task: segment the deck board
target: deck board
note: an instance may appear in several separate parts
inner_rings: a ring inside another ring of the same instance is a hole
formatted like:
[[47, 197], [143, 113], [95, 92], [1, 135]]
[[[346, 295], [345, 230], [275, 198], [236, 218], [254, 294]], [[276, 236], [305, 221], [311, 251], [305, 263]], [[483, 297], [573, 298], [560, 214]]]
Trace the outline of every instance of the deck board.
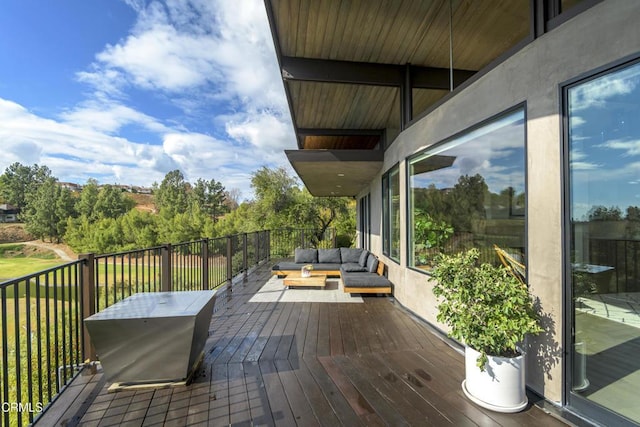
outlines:
[[[396, 373], [391, 370], [374, 355], [369, 354], [367, 355], [362, 355], [359, 360], [362, 367], [363, 374], [372, 379], [372, 384], [391, 400], [402, 412], [407, 414], [407, 420], [418, 420], [420, 425], [434, 425], [441, 426], [454, 425], [454, 423], [437, 409], [419, 395], [414, 389], [404, 382]], [[455, 426], [472, 425], [464, 423], [456, 423]]]
[[211, 380], [209, 394], [210, 394], [209, 411], [209, 420], [215, 425], [229, 425], [230, 421], [229, 395], [228, 382], [228, 374], [226, 365], [215, 364], [211, 366]]
[[54, 406], [37, 421], [37, 425], [62, 425], [64, 421], [85, 426], [114, 425], [141, 426], [231, 425], [300, 426], [452, 425], [459, 426], [557, 426], [565, 424], [532, 405], [519, 414], [497, 414], [476, 406], [464, 397], [460, 385], [464, 375], [463, 355], [427, 325], [419, 321], [388, 297], [367, 296], [363, 303], [273, 302], [252, 303], [248, 301], [270, 277], [269, 266], [265, 265], [217, 301], [203, 360], [190, 385], [161, 389], [107, 392], [108, 385], [101, 374], [76, 378], [77, 383], [67, 388], [73, 393], [56, 401], [64, 406]]

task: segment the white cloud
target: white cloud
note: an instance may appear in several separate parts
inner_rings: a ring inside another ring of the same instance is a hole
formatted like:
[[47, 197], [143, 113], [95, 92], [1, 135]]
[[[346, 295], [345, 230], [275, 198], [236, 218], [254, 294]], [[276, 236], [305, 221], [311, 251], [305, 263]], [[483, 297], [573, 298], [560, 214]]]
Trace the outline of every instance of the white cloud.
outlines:
[[125, 125], [136, 124], [150, 131], [159, 133], [171, 131], [170, 129], [154, 118], [124, 105], [111, 101], [102, 102], [95, 100], [80, 105], [70, 111], [65, 112], [60, 115], [63, 121], [73, 126], [86, 127], [102, 132], [111, 133], [118, 131]]
[[11, 164], [17, 162], [24, 164], [33, 164], [40, 163], [42, 151], [40, 147], [36, 142], [27, 140], [26, 139], [21, 141], [5, 141], [3, 144], [2, 157], [2, 161], [0, 161], [0, 166]]
[[262, 113], [255, 113], [257, 114], [245, 116], [243, 122], [239, 123], [232, 121], [227, 122], [226, 126], [226, 130], [229, 135], [235, 139], [248, 142], [255, 147], [272, 150], [276, 149], [281, 150], [294, 147], [295, 139], [291, 125], [287, 122], [285, 122], [272, 114]]
[[585, 84], [576, 87], [570, 90], [570, 104], [572, 113], [594, 107], [605, 108], [609, 99], [616, 96], [629, 94], [637, 87], [640, 76], [640, 67], [634, 66], [625, 69], [617, 73], [609, 74]]
[[206, 1], [170, 0], [164, 5], [152, 1], [145, 9], [140, 2], [126, 1], [138, 14], [138, 20], [130, 35], [116, 44], [107, 45], [103, 51], [97, 54], [91, 70], [78, 73], [78, 78], [104, 92], [113, 93], [115, 89], [128, 84], [143, 89], [155, 89], [170, 92], [191, 91], [213, 83], [221, 89], [220, 97], [237, 98], [245, 104], [258, 109], [277, 109], [282, 112], [287, 108], [270, 32], [263, 3], [256, 0], [242, 0], [231, 2], [225, 0]]
[[581, 126], [586, 123], [586, 120], [581, 117], [577, 115], [572, 115], [570, 118], [570, 128], [575, 130], [576, 128]]
[[640, 140], [622, 140], [619, 139], [615, 140], [610, 140], [597, 146], [600, 147], [624, 151], [626, 156], [633, 156], [640, 155]]
[[572, 161], [571, 163], [571, 167], [573, 171], [584, 171], [595, 170], [601, 168], [601, 165], [600, 165], [593, 163], [588, 162]]
[[122, 73], [114, 69], [103, 69], [94, 64], [90, 67], [92, 71], [81, 71], [76, 73], [77, 80], [93, 87], [96, 92], [96, 96], [103, 97], [101, 96], [123, 97], [123, 93], [121, 89], [126, 83], [126, 79]]
[[215, 40], [210, 37], [205, 36], [181, 34], [174, 27], [164, 24], [157, 24], [141, 34], [131, 35], [121, 44], [107, 46], [105, 50], [97, 55], [97, 60], [106, 65], [108, 73], [114, 69], [123, 72], [131, 81], [133, 85], [146, 89], [157, 89], [173, 92], [201, 86], [214, 79], [218, 73], [214, 59], [216, 48]]

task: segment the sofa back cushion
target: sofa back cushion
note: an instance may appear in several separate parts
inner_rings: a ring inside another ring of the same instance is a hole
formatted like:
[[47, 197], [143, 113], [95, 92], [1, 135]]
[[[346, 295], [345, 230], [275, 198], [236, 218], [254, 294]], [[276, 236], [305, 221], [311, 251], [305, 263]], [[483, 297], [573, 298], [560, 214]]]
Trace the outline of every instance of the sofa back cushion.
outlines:
[[377, 271], [378, 263], [378, 259], [373, 254], [369, 254], [367, 261], [367, 265], [366, 267], [368, 272], [372, 273], [376, 273]]
[[294, 261], [297, 263], [318, 263], [318, 253], [317, 249], [308, 249], [296, 248], [294, 255]]
[[358, 263], [360, 256], [363, 251], [363, 248], [340, 248], [342, 263]]
[[359, 258], [358, 264], [363, 267], [366, 267], [367, 263], [368, 257], [370, 253], [368, 250], [364, 249], [361, 254]]
[[334, 263], [341, 264], [341, 253], [340, 249], [337, 248], [333, 249], [318, 249], [318, 263]]

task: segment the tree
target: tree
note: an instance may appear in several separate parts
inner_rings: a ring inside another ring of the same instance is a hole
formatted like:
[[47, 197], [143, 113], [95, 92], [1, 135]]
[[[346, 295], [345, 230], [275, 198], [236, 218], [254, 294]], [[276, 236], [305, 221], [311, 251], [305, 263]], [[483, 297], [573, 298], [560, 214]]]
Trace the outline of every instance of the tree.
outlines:
[[116, 218], [123, 215], [135, 206], [135, 202], [129, 198], [118, 188], [110, 185], [105, 185], [100, 190], [97, 196], [96, 203], [94, 207], [94, 215], [99, 218]]
[[71, 247], [76, 253], [91, 252], [97, 252], [94, 243], [93, 234], [95, 229], [94, 222], [91, 222], [86, 215], [83, 215], [78, 218], [68, 218], [67, 221], [66, 231], [64, 237], [65, 243]]
[[67, 225], [67, 219], [72, 218], [76, 216], [75, 203], [74, 197], [72, 195], [70, 190], [66, 188], [57, 187], [56, 194], [55, 212], [57, 221], [56, 226], [56, 233], [55, 237], [58, 244], [65, 234]]
[[158, 233], [157, 216], [147, 212], [143, 212], [136, 209], [132, 209], [122, 217], [122, 228], [127, 240], [128, 245], [127, 249], [154, 247], [160, 243], [158, 239]]
[[459, 177], [458, 182], [451, 191], [448, 198], [451, 201], [449, 207], [452, 213], [451, 221], [445, 221], [452, 225], [456, 232], [467, 231], [471, 231], [471, 226], [473, 220], [484, 219], [486, 215], [484, 204], [485, 197], [488, 192], [488, 187], [484, 179], [479, 173], [473, 176], [464, 175]]
[[640, 222], [640, 208], [636, 206], [628, 206], [626, 210], [626, 219], [629, 221]]
[[27, 207], [29, 199], [36, 191], [39, 185], [43, 183], [52, 176], [49, 168], [45, 166], [39, 166], [36, 164], [32, 166], [25, 166], [17, 162], [10, 165], [0, 177], [0, 195], [5, 202], [13, 205], [22, 209]]
[[240, 189], [234, 188], [228, 191], [225, 191], [225, 198], [224, 202], [223, 202], [227, 209], [227, 213], [236, 210], [240, 205], [240, 200], [241, 194]]
[[[43, 182], [35, 193], [30, 198], [24, 218], [26, 230], [36, 237], [43, 240], [48, 237], [53, 241], [54, 239], [59, 242], [62, 235], [59, 230], [67, 228], [58, 224], [62, 221], [66, 222], [68, 217], [61, 218], [60, 213], [65, 212], [70, 200], [69, 190], [60, 188], [57, 184], [57, 180], [50, 177]], [[64, 199], [59, 206], [58, 199]], [[67, 194], [62, 195], [63, 191]]]
[[589, 221], [618, 221], [622, 220], [622, 213], [619, 207], [615, 206], [607, 207], [600, 205], [596, 205], [589, 210], [587, 214]]
[[198, 205], [192, 205], [187, 211], [173, 215], [172, 217], [160, 216], [159, 221], [158, 232], [159, 238], [161, 242], [167, 242], [176, 243], [197, 240], [205, 237], [205, 230], [212, 228], [211, 223], [214, 221], [208, 216], [202, 212]]
[[159, 186], [154, 182], [154, 195], [156, 207], [164, 217], [173, 217], [178, 213], [185, 212], [188, 207], [188, 193], [189, 185], [185, 180], [183, 174], [178, 170], [174, 170], [166, 174], [162, 182]]
[[243, 202], [237, 209], [232, 211], [226, 215], [219, 221], [215, 225], [215, 236], [227, 236], [239, 233], [255, 231], [261, 229], [253, 221], [255, 210], [255, 202]]
[[349, 216], [348, 198], [339, 197], [314, 197], [304, 188], [292, 208], [293, 213], [292, 218], [296, 224], [304, 224], [304, 228], [309, 228], [316, 230], [315, 235], [316, 241], [322, 240], [328, 228], [335, 224], [336, 219]]
[[257, 226], [262, 229], [271, 229], [290, 226], [292, 218], [289, 218], [290, 211], [297, 201], [299, 190], [296, 179], [289, 176], [286, 170], [282, 167], [275, 170], [263, 167], [253, 174], [251, 181], [251, 185], [254, 191], [256, 197], [254, 207], [254, 212], [253, 219]]
[[191, 202], [197, 204], [203, 212], [214, 220], [227, 211], [225, 204], [226, 193], [222, 184], [213, 179], [206, 181], [202, 179], [198, 179], [189, 194]]
[[220, 236], [228, 235], [240, 232], [248, 232], [263, 229], [271, 229], [297, 227], [316, 230], [315, 237], [316, 242], [322, 239], [327, 229], [336, 226], [341, 226], [340, 233], [344, 235], [346, 240], [352, 242], [355, 232], [355, 207], [348, 198], [332, 198], [314, 197], [306, 190], [299, 187], [296, 179], [290, 176], [284, 168], [272, 169], [264, 167], [254, 172], [252, 179], [252, 186], [255, 196], [254, 201], [242, 203], [237, 210], [233, 211], [228, 214], [216, 224], [216, 234]]
[[94, 214], [94, 209], [98, 199], [98, 195], [99, 191], [98, 182], [92, 178], [87, 181], [81, 192], [80, 197], [77, 202], [76, 206], [76, 210], [80, 216], [84, 216], [91, 220], [97, 219], [97, 215]]

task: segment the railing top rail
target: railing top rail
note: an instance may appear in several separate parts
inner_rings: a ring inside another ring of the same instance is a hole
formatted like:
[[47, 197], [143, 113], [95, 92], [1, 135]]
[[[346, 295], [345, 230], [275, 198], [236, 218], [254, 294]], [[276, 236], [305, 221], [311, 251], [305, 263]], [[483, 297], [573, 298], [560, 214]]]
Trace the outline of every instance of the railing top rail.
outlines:
[[156, 246], [152, 247], [137, 249], [106, 254], [96, 254], [94, 258], [98, 259], [101, 258], [107, 258], [111, 257], [118, 256], [133, 254], [157, 250], [160, 250], [165, 246], [161, 245], [160, 246]]
[[68, 267], [84, 263], [84, 260], [80, 259], [61, 264], [57, 266], [51, 267], [47, 269], [38, 271], [33, 273], [16, 278], [14, 278], [0, 282], [0, 288], [2, 288], [14, 285], [15, 283], [29, 281], [32, 279], [51, 273], [55, 272]]

